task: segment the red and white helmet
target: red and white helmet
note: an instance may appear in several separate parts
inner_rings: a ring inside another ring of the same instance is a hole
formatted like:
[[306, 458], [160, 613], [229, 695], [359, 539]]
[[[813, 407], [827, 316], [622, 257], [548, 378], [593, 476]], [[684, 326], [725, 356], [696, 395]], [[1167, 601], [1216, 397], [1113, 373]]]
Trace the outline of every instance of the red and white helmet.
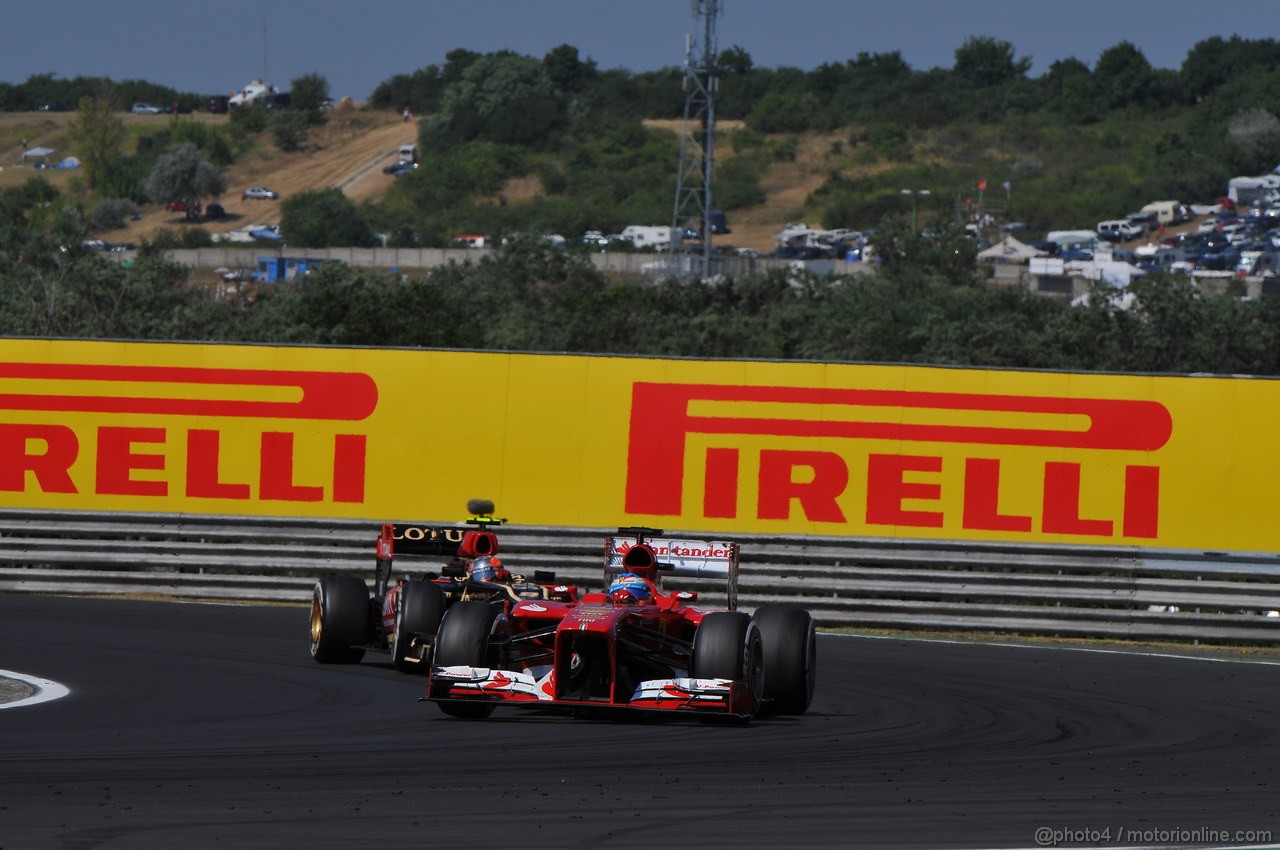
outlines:
[[618, 576], [610, 585], [607, 591], [609, 600], [616, 604], [633, 604], [651, 601], [653, 596], [652, 589], [646, 580], [640, 576], [632, 573], [625, 573]]

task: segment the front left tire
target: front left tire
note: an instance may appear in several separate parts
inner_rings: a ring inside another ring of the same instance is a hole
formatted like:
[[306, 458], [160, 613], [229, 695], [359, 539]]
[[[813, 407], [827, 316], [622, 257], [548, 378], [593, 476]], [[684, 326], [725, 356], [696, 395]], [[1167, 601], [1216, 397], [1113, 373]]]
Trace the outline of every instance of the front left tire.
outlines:
[[766, 678], [762, 710], [769, 714], [801, 715], [806, 712], [811, 703], [816, 681], [816, 628], [812, 615], [804, 609], [781, 606], [763, 606], [756, 611], [754, 618], [760, 629], [763, 641]]
[[310, 615], [310, 653], [317, 662], [331, 664], [355, 664], [363, 658], [370, 631], [371, 617], [368, 588], [362, 580], [353, 576], [329, 575], [319, 579], [314, 587]]
[[[502, 612], [499, 607], [485, 601], [463, 601], [450, 607], [441, 624], [435, 645], [433, 665], [441, 667], [453, 666], [490, 667], [494, 661], [491, 639], [495, 633]], [[450, 701], [436, 702], [442, 712], [453, 717], [467, 719], [482, 719], [491, 715], [495, 707], [490, 703], [458, 700]]]

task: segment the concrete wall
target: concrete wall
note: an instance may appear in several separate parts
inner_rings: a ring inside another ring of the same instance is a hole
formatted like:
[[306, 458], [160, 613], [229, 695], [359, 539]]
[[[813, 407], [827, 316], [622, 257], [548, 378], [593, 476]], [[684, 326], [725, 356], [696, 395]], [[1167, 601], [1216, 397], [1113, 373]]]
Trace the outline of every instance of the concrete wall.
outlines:
[[[273, 249], [263, 246], [222, 245], [197, 249], [177, 249], [166, 252], [166, 258], [173, 262], [199, 269], [228, 268], [255, 268], [259, 257], [304, 257], [336, 261], [362, 268], [413, 270], [427, 270], [453, 263], [475, 263], [490, 255], [490, 249], [389, 248], [297, 248]], [[862, 264], [837, 261], [815, 261], [811, 263], [767, 257], [715, 257], [715, 273], [737, 276], [774, 269], [808, 268], [818, 274], [853, 274], [870, 272], [871, 268]], [[668, 255], [639, 253], [593, 253], [585, 256], [597, 269], [610, 274], [649, 278], [657, 277], [672, 260]], [[689, 275], [691, 256], [674, 257], [676, 274]]]

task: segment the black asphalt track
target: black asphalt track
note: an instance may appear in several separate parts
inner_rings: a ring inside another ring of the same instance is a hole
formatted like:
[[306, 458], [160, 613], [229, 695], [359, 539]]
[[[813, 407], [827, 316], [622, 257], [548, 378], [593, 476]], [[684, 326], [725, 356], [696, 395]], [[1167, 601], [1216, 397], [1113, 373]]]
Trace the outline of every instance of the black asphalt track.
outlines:
[[[1280, 667], [1114, 654], [839, 637], [821, 637], [819, 686], [810, 714], [730, 729], [689, 722], [604, 722], [509, 711], [480, 722], [447, 719], [431, 704], [417, 703], [423, 680], [396, 673], [379, 655], [353, 667], [321, 667], [306, 654], [306, 610], [0, 595], [0, 668], [61, 682], [73, 690], [62, 700], [0, 711], [0, 849], [36, 848], [679, 847], [1035, 847], [1039, 828], [1066, 833], [1063, 845], [1190, 844], [1191, 830], [1269, 830], [1280, 841]], [[1100, 840], [1132, 829], [1151, 840]], [[1183, 840], [1159, 841], [1159, 831], [1183, 830]]]

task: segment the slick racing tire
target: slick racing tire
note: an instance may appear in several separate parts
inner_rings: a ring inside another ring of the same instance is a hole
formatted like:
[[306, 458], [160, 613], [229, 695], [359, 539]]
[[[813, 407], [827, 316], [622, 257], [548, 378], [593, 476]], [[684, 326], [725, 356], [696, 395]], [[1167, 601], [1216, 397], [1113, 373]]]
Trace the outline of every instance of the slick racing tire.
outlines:
[[340, 664], [355, 664], [363, 658], [370, 631], [371, 617], [368, 588], [362, 580], [353, 576], [329, 575], [319, 579], [314, 587], [310, 615], [310, 649], [312, 657], [319, 663]]
[[433, 583], [428, 581], [407, 581], [403, 585], [398, 596], [395, 621], [391, 644], [392, 663], [398, 671], [408, 673], [429, 673], [431, 660], [428, 656], [416, 662], [408, 655], [414, 636], [420, 634], [434, 642], [446, 605], [443, 591]]
[[[465, 601], [456, 603], [448, 609], [440, 625], [435, 647], [433, 665], [442, 667], [451, 666], [490, 667], [494, 660], [490, 640], [502, 611], [499, 607], [484, 601]], [[453, 717], [468, 719], [481, 719], [489, 716], [495, 707], [488, 703], [460, 701], [441, 701], [436, 703], [442, 712]]]
[[798, 715], [805, 713], [811, 703], [816, 680], [816, 630], [813, 618], [809, 612], [803, 609], [783, 606], [763, 606], [755, 612], [754, 618], [761, 632], [764, 651], [765, 681], [763, 713]]
[[762, 702], [765, 683], [765, 672], [762, 639], [759, 627], [749, 615], [739, 612], [716, 612], [705, 615], [695, 633], [691, 673], [694, 678], [722, 678], [746, 683], [749, 696], [746, 716], [735, 719], [745, 722], [758, 713]]

